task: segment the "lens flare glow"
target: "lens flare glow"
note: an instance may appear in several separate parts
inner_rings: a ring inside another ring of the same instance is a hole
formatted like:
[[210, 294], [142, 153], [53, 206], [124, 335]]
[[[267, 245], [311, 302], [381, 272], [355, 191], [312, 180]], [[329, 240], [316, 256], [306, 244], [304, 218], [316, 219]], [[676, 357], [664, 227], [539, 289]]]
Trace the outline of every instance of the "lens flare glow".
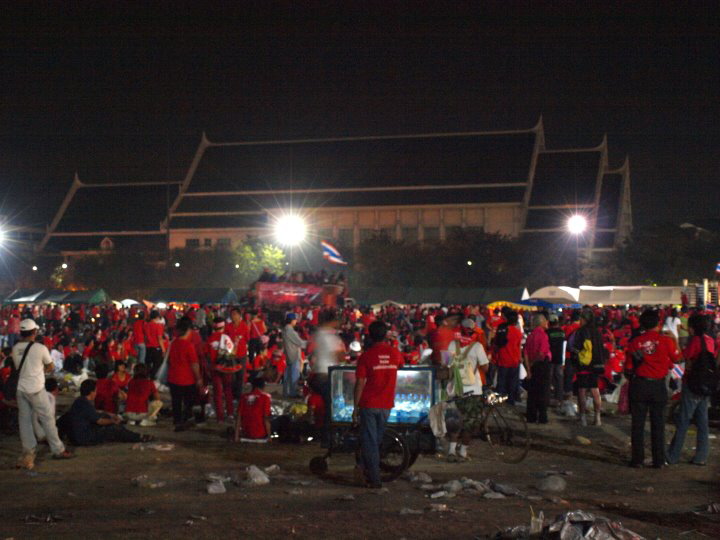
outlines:
[[274, 233], [276, 241], [283, 246], [296, 246], [300, 244], [305, 240], [307, 231], [306, 224], [302, 217], [294, 214], [288, 214], [278, 218], [274, 226]]
[[587, 230], [588, 224], [587, 220], [584, 216], [580, 215], [573, 215], [568, 219], [567, 224], [568, 231], [572, 234], [579, 235], [583, 233]]

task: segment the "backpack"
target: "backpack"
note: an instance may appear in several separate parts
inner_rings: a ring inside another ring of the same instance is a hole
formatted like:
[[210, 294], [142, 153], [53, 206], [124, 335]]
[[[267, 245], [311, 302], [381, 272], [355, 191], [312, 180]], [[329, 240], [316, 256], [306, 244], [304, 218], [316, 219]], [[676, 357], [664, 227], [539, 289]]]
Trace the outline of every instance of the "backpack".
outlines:
[[701, 396], [711, 396], [716, 392], [720, 381], [720, 373], [718, 369], [717, 363], [712, 353], [707, 350], [704, 336], [700, 336], [702, 349], [700, 354], [692, 364], [687, 374], [686, 384], [692, 393]]
[[31, 341], [25, 349], [19, 366], [16, 370], [13, 363], [12, 371], [5, 383], [3, 387], [3, 392], [5, 399], [12, 400], [16, 400], [17, 388], [21, 371], [25, 362], [28, 352], [34, 343]]
[[578, 361], [581, 366], [589, 366], [592, 362], [593, 356], [593, 352], [592, 341], [589, 339], [585, 339], [583, 342], [583, 347], [578, 352]]
[[500, 349], [504, 347], [508, 344], [508, 323], [501, 323], [497, 328], [493, 341], [493, 345], [494, 345], [496, 349]]

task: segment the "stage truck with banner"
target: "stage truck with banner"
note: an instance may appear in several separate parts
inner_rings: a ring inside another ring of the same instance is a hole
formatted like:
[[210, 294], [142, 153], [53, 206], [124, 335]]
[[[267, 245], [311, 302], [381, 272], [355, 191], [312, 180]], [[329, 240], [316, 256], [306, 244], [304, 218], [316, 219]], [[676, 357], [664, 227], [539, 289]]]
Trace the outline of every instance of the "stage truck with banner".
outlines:
[[321, 285], [283, 282], [279, 283], [257, 282], [255, 288], [257, 305], [268, 307], [303, 306], [316, 305], [335, 306], [339, 295], [342, 291], [342, 287], [334, 284], [327, 284]]

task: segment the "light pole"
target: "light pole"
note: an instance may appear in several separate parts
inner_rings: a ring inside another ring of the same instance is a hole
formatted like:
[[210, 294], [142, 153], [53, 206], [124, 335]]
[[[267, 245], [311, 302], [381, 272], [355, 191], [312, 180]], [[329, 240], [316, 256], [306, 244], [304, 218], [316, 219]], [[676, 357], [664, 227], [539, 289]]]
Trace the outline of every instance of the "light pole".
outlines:
[[575, 259], [574, 276], [575, 286], [580, 286], [580, 262], [579, 241], [580, 237], [584, 234], [587, 229], [588, 225], [587, 219], [583, 216], [579, 214], [575, 214], [567, 220], [567, 228], [570, 234], [574, 237], [575, 243]]

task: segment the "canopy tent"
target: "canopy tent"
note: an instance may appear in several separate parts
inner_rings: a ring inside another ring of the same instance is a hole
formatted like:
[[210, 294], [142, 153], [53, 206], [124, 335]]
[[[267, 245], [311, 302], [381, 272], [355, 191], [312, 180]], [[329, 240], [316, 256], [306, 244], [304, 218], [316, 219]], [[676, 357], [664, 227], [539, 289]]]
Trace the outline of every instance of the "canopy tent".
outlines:
[[372, 305], [371, 308], [375, 311], [379, 311], [380, 309], [392, 306], [393, 307], [402, 308], [406, 307], [404, 305], [394, 301], [390, 300], [385, 300], [385, 301], [378, 303]]
[[2, 303], [21, 304], [33, 303], [40, 304], [45, 303], [78, 304], [99, 304], [108, 303], [110, 300], [106, 292], [102, 289], [70, 291], [55, 289], [18, 289], [9, 295]]
[[565, 286], [547, 286], [533, 292], [529, 297], [529, 300], [539, 300], [553, 304], [577, 304], [579, 301], [579, 289]]
[[159, 289], [149, 296], [149, 301], [154, 304], [163, 303], [167, 304], [171, 303], [192, 304], [234, 304], [238, 302], [238, 297], [235, 291], [231, 288], [177, 288]]
[[600, 305], [663, 305], [680, 304], [682, 300], [682, 287], [660, 287], [638, 286], [610, 286], [602, 287], [580, 286], [579, 302], [583, 304]]
[[45, 289], [17, 289], [9, 294], [3, 301], [4, 304], [19, 304], [32, 303], [44, 293]]
[[520, 310], [533, 311], [538, 311], [539, 307], [531, 304], [509, 302], [503, 301], [496, 301], [498, 302], [493, 302], [487, 305], [487, 308], [491, 310], [497, 308], [508, 307], [516, 311]]
[[78, 305], [79, 304], [104, 304], [110, 302], [110, 298], [104, 289], [96, 289], [92, 290], [88, 290], [72, 291], [63, 299], [61, 303], [66, 303]]
[[133, 306], [140, 305], [142, 305], [142, 303], [132, 299], [126, 298], [119, 302], [122, 306], [122, 307], [129, 308]]

